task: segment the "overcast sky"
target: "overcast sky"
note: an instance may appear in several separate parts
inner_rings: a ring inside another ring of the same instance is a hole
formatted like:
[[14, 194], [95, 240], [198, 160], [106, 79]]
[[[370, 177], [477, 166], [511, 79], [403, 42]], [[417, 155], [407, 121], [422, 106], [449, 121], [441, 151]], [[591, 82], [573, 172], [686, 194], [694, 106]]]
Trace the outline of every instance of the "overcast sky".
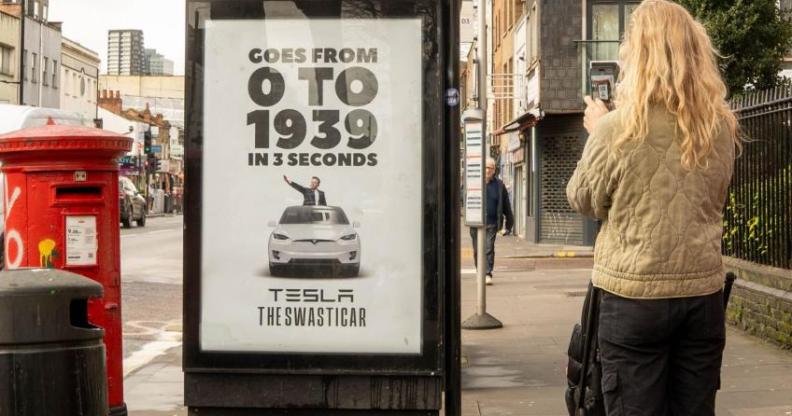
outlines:
[[101, 72], [106, 73], [107, 45], [107, 35], [109, 29], [139, 29], [143, 31], [145, 47], [155, 49], [161, 54], [174, 62], [174, 72], [178, 75], [184, 75], [184, 51], [185, 31], [184, 26], [185, 0], [50, 0], [49, 20], [55, 22], [59, 21], [63, 22], [62, 32], [64, 36], [98, 53], [102, 62]]

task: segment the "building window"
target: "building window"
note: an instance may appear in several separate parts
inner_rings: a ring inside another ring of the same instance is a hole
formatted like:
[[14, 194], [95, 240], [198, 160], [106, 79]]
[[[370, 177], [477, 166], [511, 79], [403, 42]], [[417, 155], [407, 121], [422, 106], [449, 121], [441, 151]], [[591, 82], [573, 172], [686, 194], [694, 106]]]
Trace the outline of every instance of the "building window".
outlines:
[[526, 30], [527, 34], [527, 40], [526, 44], [527, 50], [527, 54], [526, 59], [529, 64], [535, 61], [538, 57], [538, 38], [539, 36], [537, 22], [538, 17], [537, 12], [536, 5], [534, 4], [528, 17]]
[[53, 89], [54, 88], [58, 88], [58, 75], [59, 71], [58, 62], [57, 60], [53, 60], [52, 84]]
[[28, 80], [27, 69], [27, 58], [28, 52], [25, 48], [23, 51], [22, 58], [22, 71], [24, 80], [26, 81]]
[[631, 19], [631, 16], [634, 11], [638, 6], [638, 4], [628, 4], [624, 6], [624, 13], [625, 15], [623, 28], [622, 32], [626, 31], [629, 27]]
[[5, 45], [0, 44], [0, 73], [5, 74], [3, 75], [13, 76], [13, 66], [14, 68], [13, 59], [13, 53], [14, 49]]
[[65, 69], [64, 72], [64, 94], [67, 96], [71, 95], [70, 94], [69, 85], [69, 73], [70, 73], [68, 69]]
[[42, 79], [42, 83], [45, 87], [49, 85], [49, 76], [48, 72], [49, 62], [49, 58], [47, 57], [43, 57], [42, 69], [43, 71]]
[[[592, 35], [591, 39], [597, 41], [617, 41], [620, 39], [619, 16], [619, 5], [613, 4], [596, 4], [592, 6], [592, 23], [591, 27], [592, 31]], [[618, 60], [618, 43], [612, 42], [610, 43], [601, 43], [593, 45], [593, 53], [592, 59], [597, 60]]]
[[589, 39], [595, 41], [591, 46], [589, 59], [614, 61], [618, 60], [618, 48], [624, 32], [629, 24], [631, 15], [640, 2], [633, 0], [590, 0], [589, 5]]
[[38, 83], [38, 64], [37, 66], [38, 58], [38, 54], [34, 52], [32, 53], [31, 72], [31, 79], [32, 83]]

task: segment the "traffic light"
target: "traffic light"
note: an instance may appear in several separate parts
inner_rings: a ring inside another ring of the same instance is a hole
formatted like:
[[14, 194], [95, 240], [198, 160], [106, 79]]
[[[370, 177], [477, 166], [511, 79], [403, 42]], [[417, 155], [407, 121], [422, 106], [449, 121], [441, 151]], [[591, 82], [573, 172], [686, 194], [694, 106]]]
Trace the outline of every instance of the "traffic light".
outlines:
[[150, 131], [145, 131], [144, 134], [144, 153], [147, 154], [151, 154], [152, 152], [152, 135]]

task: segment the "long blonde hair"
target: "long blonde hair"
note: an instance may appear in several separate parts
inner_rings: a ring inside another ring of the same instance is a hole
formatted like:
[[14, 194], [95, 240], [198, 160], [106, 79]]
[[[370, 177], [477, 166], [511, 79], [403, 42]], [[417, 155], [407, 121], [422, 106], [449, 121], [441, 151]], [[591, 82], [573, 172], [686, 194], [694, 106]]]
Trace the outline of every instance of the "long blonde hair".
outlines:
[[694, 19], [686, 9], [675, 3], [664, 0], [645, 0], [632, 13], [630, 23], [619, 51], [622, 68], [616, 95], [616, 106], [622, 110], [626, 127], [614, 144], [617, 149], [627, 141], [641, 141], [647, 137], [649, 108], [653, 105], [663, 105], [676, 117], [678, 135], [682, 152], [681, 163], [687, 169], [707, 167], [707, 158], [712, 151], [713, 143], [724, 124], [738, 149], [741, 145], [738, 135], [738, 122], [726, 102], [727, 88], [722, 79], [717, 64], [717, 54], [703, 25]]

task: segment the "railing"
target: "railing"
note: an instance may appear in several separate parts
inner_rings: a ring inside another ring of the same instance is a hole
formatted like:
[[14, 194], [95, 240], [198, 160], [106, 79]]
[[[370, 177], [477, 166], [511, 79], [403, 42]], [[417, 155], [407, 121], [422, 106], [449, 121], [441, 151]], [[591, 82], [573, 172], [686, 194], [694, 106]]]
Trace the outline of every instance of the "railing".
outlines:
[[743, 132], [749, 141], [744, 144], [742, 155], [737, 158], [724, 216], [723, 254], [769, 266], [792, 269], [792, 87], [786, 86], [769, 90], [753, 92], [732, 100], [731, 105], [738, 117]]
[[511, 73], [494, 73], [487, 77], [491, 88], [490, 94], [488, 98], [492, 100], [511, 99], [516, 99], [521, 98], [520, 94], [523, 93], [524, 86], [525, 74]]

